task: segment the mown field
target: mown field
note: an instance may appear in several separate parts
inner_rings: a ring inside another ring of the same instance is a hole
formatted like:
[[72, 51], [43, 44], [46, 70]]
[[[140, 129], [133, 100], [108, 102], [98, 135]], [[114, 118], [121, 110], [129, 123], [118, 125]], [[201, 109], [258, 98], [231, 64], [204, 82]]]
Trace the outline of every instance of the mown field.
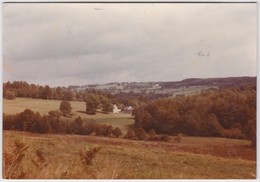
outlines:
[[[256, 176], [255, 150], [249, 147], [250, 142], [245, 140], [240, 140], [217, 138], [183, 137], [181, 143], [178, 143], [173, 140], [166, 142], [138, 141], [132, 140], [91, 136], [34, 134], [25, 132], [4, 131], [3, 136], [3, 149], [8, 153], [13, 153], [14, 145], [14, 141], [19, 141], [30, 147], [24, 152], [25, 156], [21, 164], [24, 174], [24, 178], [54, 179], [65, 178], [71, 178], [76, 179], [80, 178], [103, 179], [200, 179], [254, 179]], [[80, 159], [79, 152], [93, 148], [94, 147], [101, 147], [100, 151], [96, 154], [92, 165], [84, 165]], [[31, 160], [37, 160], [36, 149], [42, 150], [44, 161], [44, 167], [37, 169]], [[4, 170], [4, 176], [8, 175]]]
[[[119, 127], [122, 131], [123, 133], [127, 133], [128, 127], [134, 123], [134, 121], [133, 117], [129, 114], [117, 114], [109, 113], [111, 114], [106, 114], [99, 112], [95, 115], [89, 115], [85, 113], [86, 107], [86, 106], [85, 102], [74, 101], [70, 101], [72, 108], [73, 117], [72, 118], [64, 117], [61, 119], [68, 120], [73, 120], [77, 117], [79, 116], [81, 117], [83, 121], [92, 119], [93, 120], [97, 122], [95, 123], [102, 124], [108, 124], [113, 126], [114, 127]], [[61, 101], [57, 100], [45, 100], [41, 99], [23, 98], [16, 98], [15, 100], [11, 100], [3, 99], [3, 113], [8, 114], [14, 114], [22, 112], [26, 109], [30, 109], [35, 112], [39, 112], [42, 115], [47, 115], [49, 111], [58, 110], [60, 105]]]

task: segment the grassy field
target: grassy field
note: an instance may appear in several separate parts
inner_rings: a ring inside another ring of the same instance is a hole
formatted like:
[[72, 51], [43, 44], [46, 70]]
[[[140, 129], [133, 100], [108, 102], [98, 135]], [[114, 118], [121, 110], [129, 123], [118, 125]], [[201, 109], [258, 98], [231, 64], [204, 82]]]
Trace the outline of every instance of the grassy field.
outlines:
[[[134, 123], [134, 121], [133, 117], [129, 114], [112, 114], [114, 113], [106, 114], [100, 113], [100, 112], [95, 115], [89, 115], [85, 113], [85, 111], [86, 107], [85, 102], [74, 101], [70, 101], [72, 108], [72, 113], [75, 115], [71, 118], [67, 118], [63, 117], [63, 119], [69, 120], [73, 120], [77, 117], [79, 116], [84, 120], [82, 121], [91, 119], [95, 120], [98, 124], [108, 124], [113, 126], [114, 127], [118, 127], [122, 130], [123, 134], [127, 132], [128, 127]], [[60, 102], [62, 101], [54, 100], [33, 99], [29, 98], [17, 98], [14, 100], [9, 100], [3, 99], [3, 113], [8, 114], [14, 114], [22, 112], [26, 109], [30, 109], [35, 112], [38, 112], [43, 115], [48, 113], [49, 111], [54, 110], [59, 110]]]
[[[25, 178], [55, 179], [62, 178], [71, 178], [76, 179], [80, 178], [103, 179], [205, 179], [254, 179], [256, 176], [255, 150], [248, 147], [250, 142], [245, 140], [240, 140], [217, 138], [184, 137], [181, 143], [177, 143], [173, 140], [166, 142], [138, 141], [114, 138], [97, 137], [93, 136], [61, 135], [34, 134], [24, 132], [4, 131], [3, 136], [3, 149], [8, 153], [13, 153], [14, 141], [18, 140], [29, 146], [25, 153], [25, 157], [21, 164], [23, 168]], [[87, 166], [82, 163], [79, 156], [79, 152], [97, 146], [101, 148], [94, 159], [93, 164]], [[44, 153], [44, 168], [38, 169], [33, 165], [31, 161], [37, 158], [35, 152], [38, 148]], [[3, 176], [7, 176], [6, 170]]]
[[[10, 165], [9, 170], [4, 170], [4, 178], [10, 177], [10, 171], [22, 171], [23, 178], [54, 179], [68, 178], [71, 179], [135, 179], [254, 179], [256, 176], [256, 149], [250, 147], [250, 141], [233, 139], [198, 137], [183, 137], [179, 144], [172, 136], [168, 142], [143, 141], [131, 140], [120, 138], [115, 138], [91, 136], [69, 135], [45, 134], [34, 134], [26, 132], [8, 131], [3, 131], [3, 150], [9, 155], [6, 155]], [[128, 127], [134, 123], [133, 117], [128, 114], [108, 114], [98, 113], [95, 115], [88, 115], [84, 113], [85, 107], [85, 102], [71, 102], [73, 115], [72, 119], [63, 117], [63, 119], [74, 120], [77, 116], [81, 116], [83, 120], [93, 119], [100, 124], [110, 124], [115, 127], [120, 127], [126, 134]], [[15, 114], [23, 111], [27, 108], [32, 110], [41, 114], [47, 114], [51, 110], [59, 110], [60, 101], [47, 100], [23, 98], [18, 98], [14, 100], [3, 100], [3, 112], [6, 114]], [[94, 158], [92, 165], [85, 165], [80, 157], [80, 151], [87, 152], [96, 147], [101, 147], [101, 149]], [[17, 151], [14, 146], [15, 141], [19, 141], [30, 147], [17, 157]], [[37, 150], [42, 151], [43, 155], [37, 154]], [[43, 161], [41, 165], [37, 160]]]

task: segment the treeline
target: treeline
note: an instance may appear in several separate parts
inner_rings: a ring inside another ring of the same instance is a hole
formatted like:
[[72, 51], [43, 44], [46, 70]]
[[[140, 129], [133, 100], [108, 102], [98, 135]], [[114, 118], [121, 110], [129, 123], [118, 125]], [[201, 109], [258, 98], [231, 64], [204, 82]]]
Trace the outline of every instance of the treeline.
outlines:
[[241, 88], [250, 83], [256, 85], [256, 77], [228, 77], [226, 78], [207, 78], [203, 79], [199, 78], [195, 78], [185, 79], [181, 81], [173, 82], [163, 82], [159, 84], [163, 87], [161, 88], [177, 88], [185, 86], [187, 87], [194, 86], [209, 85], [213, 86], [217, 86], [220, 88]]
[[181, 133], [191, 136], [213, 136], [218, 137], [241, 138], [250, 138], [254, 144], [255, 142], [256, 134], [256, 90], [250, 86], [248, 89], [226, 89], [218, 91], [211, 90], [198, 95], [183, 97], [178, 97], [171, 99], [160, 99], [137, 109], [133, 113], [135, 117], [135, 128], [142, 128], [147, 132], [153, 130], [159, 134], [165, 134], [174, 135]]
[[71, 87], [51, 87], [47, 85], [43, 86], [34, 84], [29, 84], [24, 81], [16, 81], [12, 82], [7, 82], [3, 84], [3, 97], [6, 99], [14, 99], [17, 97], [22, 97], [42, 99], [53, 100], [81, 101], [85, 101], [87, 100], [92, 101], [94, 107], [98, 108], [103, 107], [105, 112], [111, 111], [113, 108], [112, 104], [116, 104], [121, 110], [125, 106], [129, 106], [138, 107], [143, 104], [151, 100], [155, 100], [159, 98], [166, 98], [170, 96], [170, 94], [141, 93], [136, 93], [132, 92], [128, 93], [120, 93], [112, 95], [108, 92], [101, 91], [99, 90], [89, 89], [77, 91]]
[[29, 109], [27, 109], [19, 114], [13, 115], [7, 115], [3, 114], [3, 129], [5, 130], [26, 131], [36, 133], [51, 133], [68, 134], [72, 134], [87, 135], [94, 134], [97, 136], [113, 136], [118, 137], [122, 134], [121, 130], [117, 127], [113, 129], [113, 126], [104, 124], [105, 125], [100, 125], [91, 120], [89, 121], [84, 121], [80, 118], [82, 117], [78, 117], [72, 122], [60, 119], [62, 114], [58, 111], [50, 111], [48, 115], [41, 115], [37, 112], [34, 112]]
[[62, 100], [66, 100], [70, 101], [74, 100], [78, 97], [76, 93], [71, 90], [66, 88], [67, 87], [56, 87], [52, 88], [48, 85], [44, 86], [33, 84], [28, 84], [27, 82], [23, 81], [15, 81], [11, 83], [9, 81], [3, 84], [3, 97], [9, 99], [13, 99], [16, 97], [23, 97], [34, 98], [47, 99]]

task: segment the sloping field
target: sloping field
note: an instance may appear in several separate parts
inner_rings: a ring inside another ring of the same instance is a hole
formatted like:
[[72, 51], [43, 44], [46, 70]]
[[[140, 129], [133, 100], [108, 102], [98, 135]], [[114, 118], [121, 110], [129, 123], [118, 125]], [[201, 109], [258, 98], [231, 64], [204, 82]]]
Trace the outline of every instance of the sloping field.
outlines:
[[[29, 146], [28, 150], [26, 151], [23, 163], [25, 178], [40, 178], [47, 179], [68, 178], [115, 179], [122, 179], [126, 178], [131, 179], [254, 179], [256, 175], [255, 149], [249, 148], [249, 141], [244, 140], [240, 140], [213, 138], [206, 138], [184, 137], [181, 143], [176, 143], [175, 141], [165, 142], [138, 141], [114, 138], [97, 137], [93, 136], [61, 135], [49, 135], [35, 134], [23, 132], [4, 131], [3, 149], [11, 154], [13, 149], [15, 140], [19, 140]], [[101, 147], [93, 161], [93, 165], [85, 166], [81, 163], [79, 152], [89, 149], [95, 147]], [[38, 171], [30, 161], [36, 158], [35, 150], [40, 149], [44, 154], [47, 166]], [[238, 152], [229, 155], [234, 149]], [[221, 146], [227, 147], [215, 150]], [[248, 153], [253, 155], [249, 158]], [[199, 151], [200, 147], [203, 150]]]
[[[108, 114], [98, 113], [95, 115], [89, 115], [85, 113], [86, 107], [85, 102], [74, 101], [70, 101], [72, 108], [72, 113], [75, 115], [71, 118], [62, 118], [68, 120], [73, 120], [77, 117], [79, 116], [84, 120], [82, 121], [91, 119], [95, 120], [98, 124], [108, 124], [113, 126], [114, 127], [118, 127], [124, 132], [122, 133], [126, 133], [128, 126], [133, 124], [134, 122], [133, 117], [129, 114], [114, 114], [112, 113]], [[35, 112], [39, 112], [41, 115], [48, 114], [49, 111], [54, 110], [59, 110], [59, 108], [61, 101], [57, 100], [45, 100], [41, 99], [23, 98], [17, 98], [14, 100], [9, 100], [3, 99], [3, 113], [8, 114], [14, 114], [22, 112], [26, 109], [30, 109]]]

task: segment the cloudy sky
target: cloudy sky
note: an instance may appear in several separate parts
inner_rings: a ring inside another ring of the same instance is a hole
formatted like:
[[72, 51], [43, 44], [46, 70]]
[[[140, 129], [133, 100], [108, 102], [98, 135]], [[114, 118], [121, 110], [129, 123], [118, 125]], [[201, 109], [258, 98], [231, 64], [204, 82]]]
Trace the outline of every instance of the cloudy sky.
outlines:
[[55, 86], [81, 85], [98, 83], [144, 81], [176, 81], [193, 77], [200, 78], [238, 76], [256, 76], [257, 60], [257, 7], [255, 3], [219, 4], [155, 4], [50, 4], [14, 4], [5, 3], [3, 7], [3, 81], [23, 80], [32, 83]]

